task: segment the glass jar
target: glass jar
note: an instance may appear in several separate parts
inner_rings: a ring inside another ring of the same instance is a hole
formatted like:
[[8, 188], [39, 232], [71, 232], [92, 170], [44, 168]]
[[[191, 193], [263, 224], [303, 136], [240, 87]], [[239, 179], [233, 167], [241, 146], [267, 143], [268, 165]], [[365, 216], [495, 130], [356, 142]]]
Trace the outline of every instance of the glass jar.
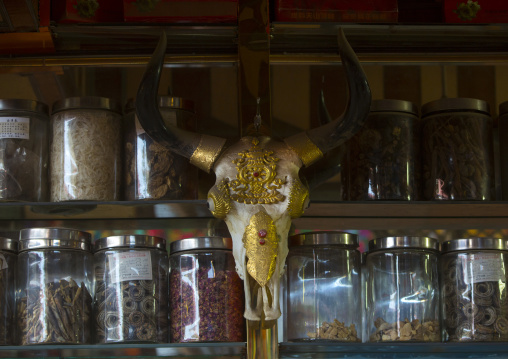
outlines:
[[441, 340], [439, 298], [438, 265], [439, 243], [436, 239], [425, 237], [387, 237], [374, 239], [369, 242], [369, 251], [367, 255], [368, 284], [366, 297], [368, 310], [366, 322], [368, 326], [369, 336], [369, 342], [380, 342], [408, 341], [417, 342], [437, 342]]
[[226, 342], [245, 341], [245, 321], [243, 315], [245, 308], [243, 284], [235, 269], [235, 262], [232, 252], [232, 240], [228, 238], [216, 237], [196, 237], [170, 242], [170, 337], [172, 343], [189, 342]]
[[287, 312], [288, 320], [287, 335], [288, 341], [321, 340], [333, 340], [345, 342], [361, 342], [361, 324], [362, 320], [361, 295], [361, 255], [358, 249], [358, 239], [356, 235], [342, 232], [312, 232], [291, 236], [289, 240], [289, 251], [287, 259]]
[[17, 320], [19, 340], [19, 345], [40, 344], [91, 344], [92, 308], [93, 260], [91, 250], [91, 237], [90, 233], [64, 228], [28, 228], [20, 231], [19, 251], [17, 268], [18, 278], [16, 299], [17, 305]]
[[346, 143], [347, 151], [344, 169], [344, 200], [414, 200], [419, 199], [419, 135], [418, 108], [411, 102], [399, 100], [384, 99], [372, 101], [370, 114], [361, 130]]
[[[140, 124], [135, 113], [134, 100], [130, 100], [126, 105], [124, 145], [125, 156], [124, 171], [124, 178], [125, 200], [197, 199], [198, 175], [197, 167], [190, 165], [188, 159], [172, 152], [165, 147], [152, 140], [146, 133]], [[165, 96], [159, 96], [159, 108], [165, 122], [183, 129], [192, 131], [196, 131], [196, 122], [194, 114], [194, 105], [192, 101], [177, 97]]]
[[15, 296], [16, 290], [15, 286], [17, 259], [18, 241], [8, 238], [0, 237], [0, 345], [13, 345], [17, 344], [15, 334], [16, 330], [15, 321]]
[[499, 105], [499, 119], [498, 123], [499, 141], [499, 149], [500, 161], [503, 165], [500, 166], [501, 182], [502, 200], [508, 200], [508, 166], [505, 164], [508, 163], [508, 100]]
[[508, 265], [508, 242], [502, 239], [488, 238], [466, 238], [451, 240], [443, 243], [441, 263], [443, 320], [443, 337], [445, 341], [459, 342], [472, 341], [508, 341], [508, 293], [506, 287], [508, 276], [506, 269]]
[[121, 170], [121, 142], [122, 126], [121, 107], [119, 103], [111, 99], [100, 97], [72, 97], [54, 103], [51, 119], [52, 136], [50, 149], [50, 167], [51, 175], [50, 182], [51, 202], [74, 200], [109, 201], [120, 200]]
[[19, 99], [0, 99], [0, 201], [48, 201], [48, 155], [49, 113], [47, 105], [38, 101]]
[[114, 343], [137, 342], [168, 343], [168, 284], [169, 262], [166, 247], [166, 242], [163, 238], [143, 235], [126, 235], [101, 238], [94, 242], [95, 290], [94, 307], [96, 343]]
[[427, 103], [422, 108], [423, 130], [422, 136], [423, 146], [423, 165], [424, 199], [429, 200], [489, 200], [494, 197], [492, 193], [494, 189], [492, 133], [493, 122], [491, 117], [488, 103], [482, 100], [466, 98], [446, 98]]

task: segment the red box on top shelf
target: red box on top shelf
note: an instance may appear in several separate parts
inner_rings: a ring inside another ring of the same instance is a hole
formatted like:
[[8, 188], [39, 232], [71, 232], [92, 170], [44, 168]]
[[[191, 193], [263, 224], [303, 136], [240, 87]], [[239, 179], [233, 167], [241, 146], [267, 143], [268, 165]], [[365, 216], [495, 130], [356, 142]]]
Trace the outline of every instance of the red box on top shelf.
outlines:
[[445, 22], [450, 23], [508, 23], [508, 2], [505, 0], [444, 0], [444, 12]]
[[275, 21], [302, 22], [341, 22], [376, 23], [397, 22], [398, 14], [397, 0], [369, 0], [365, 1], [351, 0], [277, 0], [275, 6]]
[[123, 0], [124, 21], [129, 22], [150, 22], [173, 23], [237, 23], [238, 0]]
[[51, 19], [58, 23], [109, 23], [122, 22], [123, 20], [122, 7], [122, 0], [51, 0]]

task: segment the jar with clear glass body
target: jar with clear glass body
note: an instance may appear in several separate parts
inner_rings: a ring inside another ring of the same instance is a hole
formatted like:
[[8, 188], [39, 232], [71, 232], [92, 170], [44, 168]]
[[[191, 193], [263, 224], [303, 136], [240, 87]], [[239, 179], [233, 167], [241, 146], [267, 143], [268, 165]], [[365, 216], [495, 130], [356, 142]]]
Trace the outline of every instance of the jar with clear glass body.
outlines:
[[0, 345], [17, 345], [15, 334], [16, 330], [15, 321], [15, 310], [16, 276], [18, 241], [10, 238], [0, 237]]
[[342, 232], [333, 232], [311, 232], [291, 236], [289, 240], [289, 252], [287, 258], [287, 337], [288, 341], [323, 340], [332, 340], [344, 342], [361, 342], [362, 309], [361, 304], [361, 255], [358, 249], [358, 239], [356, 235]]
[[507, 289], [508, 243], [505, 239], [487, 238], [465, 238], [451, 240], [443, 243], [442, 249], [441, 268], [443, 327], [443, 337], [445, 341], [455, 342], [482, 341], [508, 341], [508, 297]]
[[168, 343], [168, 285], [169, 263], [166, 247], [166, 241], [162, 238], [143, 235], [124, 235], [101, 238], [95, 241], [94, 246], [95, 293], [94, 300], [95, 333], [96, 343], [122, 343], [135, 342]]
[[[151, 139], [141, 126], [135, 113], [134, 100], [130, 100], [126, 106], [124, 144], [124, 188], [126, 200], [197, 199], [198, 173], [197, 167], [190, 165], [189, 159], [172, 152], [164, 146], [159, 144]], [[194, 113], [194, 105], [192, 101], [177, 97], [165, 96], [160, 96], [158, 100], [160, 112], [166, 124], [172, 125], [190, 131], [196, 131], [196, 119]]]
[[73, 229], [61, 228], [28, 228], [20, 231], [19, 251], [17, 268], [18, 278], [16, 298], [19, 345], [44, 344], [91, 344], [93, 265], [93, 257], [91, 251], [91, 237], [90, 233]]
[[488, 103], [482, 100], [466, 98], [446, 98], [430, 102], [422, 106], [422, 124], [423, 186], [424, 200], [490, 200], [494, 198], [493, 153], [493, 121], [491, 117]]
[[47, 105], [41, 102], [22, 99], [0, 99], [0, 201], [48, 201], [48, 184], [49, 111]]
[[53, 105], [51, 121], [50, 170], [50, 190], [52, 202], [75, 200], [106, 201], [113, 201], [120, 200], [121, 173], [121, 148], [122, 124], [121, 105], [116, 101], [108, 98], [98, 97], [74, 97], [58, 101]]
[[499, 119], [498, 123], [499, 139], [499, 149], [500, 163], [505, 164], [500, 166], [502, 200], [508, 200], [508, 166], [506, 165], [508, 162], [508, 100], [499, 105]]
[[344, 167], [344, 200], [414, 200], [419, 199], [419, 153], [420, 139], [418, 110], [416, 105], [411, 102], [399, 100], [384, 99], [372, 101], [371, 111], [364, 125], [357, 134], [347, 141], [347, 152]]
[[232, 242], [230, 238], [214, 237], [198, 237], [179, 240], [170, 243], [170, 339], [171, 343], [192, 342], [230, 342], [245, 341], [245, 321], [243, 316], [245, 308], [243, 282], [238, 275], [235, 268], [235, 262], [232, 252]]
[[368, 274], [368, 283], [366, 297], [368, 311], [366, 320], [370, 342], [396, 342], [400, 341], [423, 342], [441, 342], [438, 269], [439, 243], [436, 239], [425, 237], [406, 237], [390, 237], [378, 238], [370, 241], [366, 262]]

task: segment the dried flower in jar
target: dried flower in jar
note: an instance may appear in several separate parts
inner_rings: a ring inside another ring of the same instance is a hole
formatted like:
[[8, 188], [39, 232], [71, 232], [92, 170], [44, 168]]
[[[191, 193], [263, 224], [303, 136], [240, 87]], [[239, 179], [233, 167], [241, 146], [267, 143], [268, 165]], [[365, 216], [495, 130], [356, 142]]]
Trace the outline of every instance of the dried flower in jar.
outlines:
[[172, 271], [170, 277], [170, 297], [171, 338], [172, 342], [245, 341], [245, 322], [243, 317], [244, 301], [243, 284], [236, 271], [214, 269], [201, 266], [197, 270], [183, 274], [177, 270]]

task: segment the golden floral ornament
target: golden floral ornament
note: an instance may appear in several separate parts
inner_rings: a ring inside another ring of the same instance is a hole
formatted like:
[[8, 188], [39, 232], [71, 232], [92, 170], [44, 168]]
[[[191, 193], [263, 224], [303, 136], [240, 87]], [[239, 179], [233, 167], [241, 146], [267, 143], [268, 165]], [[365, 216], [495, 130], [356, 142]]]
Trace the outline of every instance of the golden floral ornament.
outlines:
[[247, 271], [256, 281], [261, 287], [265, 287], [275, 271], [278, 252], [279, 238], [277, 234], [275, 225], [271, 217], [264, 211], [259, 211], [251, 217], [249, 224], [245, 229], [243, 237], [243, 243], [246, 250], [247, 264]]
[[273, 151], [258, 146], [259, 142], [258, 138], [252, 138], [252, 148], [238, 153], [239, 158], [235, 159], [233, 162], [236, 166], [238, 172], [235, 180], [229, 182], [229, 187], [233, 193], [231, 195], [232, 200], [240, 203], [253, 204], [269, 204], [278, 203], [285, 200], [285, 196], [278, 190], [286, 183], [286, 179], [276, 178], [277, 174], [276, 170], [279, 159], [273, 155]]
[[296, 177], [293, 181], [291, 186], [287, 210], [291, 218], [297, 218], [301, 217], [306, 209], [308, 208], [310, 200], [308, 188], [302, 184], [302, 182], [298, 179]]

